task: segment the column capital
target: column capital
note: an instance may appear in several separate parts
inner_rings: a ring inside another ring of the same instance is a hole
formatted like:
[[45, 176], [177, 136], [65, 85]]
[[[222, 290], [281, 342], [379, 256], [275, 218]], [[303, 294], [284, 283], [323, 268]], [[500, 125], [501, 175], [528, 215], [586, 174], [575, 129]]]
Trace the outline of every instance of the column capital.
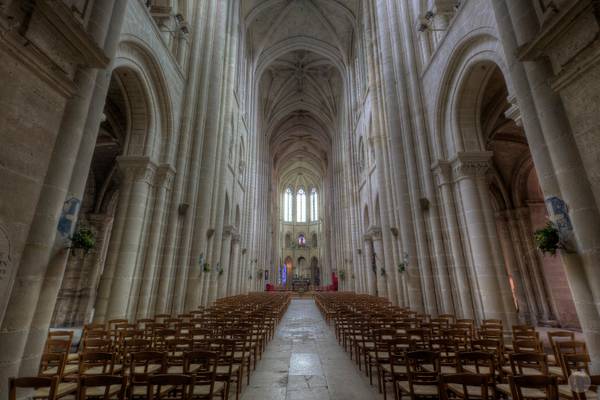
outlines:
[[431, 168], [434, 173], [435, 174], [438, 186], [442, 186], [450, 183], [452, 179], [452, 167], [450, 162], [446, 160], [437, 160], [432, 166]]
[[521, 110], [518, 104], [518, 101], [515, 95], [510, 95], [507, 99], [510, 105], [510, 107], [506, 110], [504, 114], [506, 118], [513, 120], [517, 126], [522, 127], [523, 125], [522, 119]]
[[489, 151], [483, 151], [479, 152], [461, 152], [457, 153], [456, 157], [451, 161], [453, 177], [455, 181], [458, 181], [467, 178], [474, 178], [484, 176], [490, 167], [493, 152]]
[[159, 187], [163, 187], [166, 189], [170, 190], [173, 184], [175, 173], [175, 169], [169, 164], [162, 164], [157, 168], [156, 179], [156, 185]]
[[130, 182], [135, 181], [145, 182], [152, 185], [156, 173], [157, 167], [155, 163], [148, 157], [138, 156], [119, 156], [117, 159], [118, 166], [126, 181]]

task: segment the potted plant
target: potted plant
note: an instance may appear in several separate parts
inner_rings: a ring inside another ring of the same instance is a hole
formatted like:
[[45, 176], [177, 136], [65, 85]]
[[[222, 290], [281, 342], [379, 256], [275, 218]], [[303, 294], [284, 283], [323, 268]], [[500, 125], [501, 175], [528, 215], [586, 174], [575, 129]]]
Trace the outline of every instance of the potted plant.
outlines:
[[204, 263], [203, 266], [203, 272], [206, 272], [207, 273], [211, 271], [210, 264], [208, 263]]
[[404, 262], [400, 262], [398, 265], [398, 272], [401, 273], [405, 272], [406, 270], [406, 263]]
[[82, 249], [84, 252], [86, 254], [95, 247], [95, 237], [93, 233], [90, 229], [86, 228], [81, 228], [74, 232], [70, 239], [71, 243], [70, 249]]
[[380, 270], [381, 276], [385, 277], [386, 276], [386, 272], [385, 268], [382, 267]]
[[224, 269], [220, 266], [220, 263], [217, 263], [217, 271], [219, 276], [220, 276], [224, 273]]
[[339, 272], [339, 276], [340, 280], [344, 281], [346, 276], [345, 273], [345, 271], [344, 270], [340, 270]]
[[557, 250], [564, 248], [561, 242], [559, 232], [555, 224], [549, 221], [544, 228], [535, 231], [534, 235], [534, 239], [536, 246], [543, 254], [547, 253], [551, 255], [555, 255]]

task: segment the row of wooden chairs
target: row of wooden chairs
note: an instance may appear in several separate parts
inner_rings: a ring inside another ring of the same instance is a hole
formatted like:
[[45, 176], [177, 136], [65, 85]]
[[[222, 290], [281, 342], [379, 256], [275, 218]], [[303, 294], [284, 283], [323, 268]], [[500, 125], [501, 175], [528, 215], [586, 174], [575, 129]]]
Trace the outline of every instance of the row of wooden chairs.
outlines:
[[68, 330], [49, 332], [37, 377], [14, 378], [10, 380], [11, 399], [15, 399], [18, 389], [36, 389], [28, 395], [35, 398], [55, 399], [75, 396], [80, 399], [95, 398], [127, 398], [196, 399], [229, 398], [230, 386], [235, 385], [235, 397], [239, 399], [244, 378], [249, 385], [251, 371], [255, 368], [269, 340], [273, 338], [276, 327], [289, 305], [289, 294], [256, 293], [248, 295], [221, 299], [211, 307], [175, 316], [160, 315], [131, 323], [123, 318], [84, 326], [80, 342], [73, 344], [73, 332]]
[[[575, 371], [589, 373], [590, 359], [584, 342], [576, 341], [572, 331], [549, 332], [548, 337], [552, 350], [548, 355], [538, 333], [532, 326], [520, 325], [511, 327], [512, 340], [510, 344], [501, 320], [483, 320], [477, 327], [473, 320], [459, 319], [452, 315], [443, 315], [433, 318], [404, 308], [394, 307], [385, 299], [350, 293], [318, 293], [315, 298], [318, 307], [335, 332], [338, 341], [367, 375], [372, 385], [375, 375], [379, 390], [387, 398], [387, 385], [392, 385], [395, 398], [399, 399], [404, 395], [413, 398], [442, 398], [449, 395], [460, 398], [519, 398], [520, 391], [525, 397], [577, 399], [597, 397], [596, 391], [588, 390], [583, 393], [575, 393], [566, 380]], [[471, 385], [479, 379], [486, 384]], [[470, 390], [460, 389], [461, 381]], [[593, 383], [597, 378], [591, 377]]]

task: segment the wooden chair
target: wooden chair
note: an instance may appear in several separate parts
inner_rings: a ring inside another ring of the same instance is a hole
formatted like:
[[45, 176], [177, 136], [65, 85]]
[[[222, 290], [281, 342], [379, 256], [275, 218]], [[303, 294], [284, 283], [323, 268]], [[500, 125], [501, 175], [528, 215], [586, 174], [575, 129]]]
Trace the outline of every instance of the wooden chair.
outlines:
[[[502, 371], [509, 378], [513, 376], [548, 376], [547, 357], [545, 353], [512, 353], [509, 355], [510, 367], [503, 367]], [[497, 385], [498, 392], [502, 393], [506, 396], [511, 396], [512, 390], [509, 380], [509, 384], [502, 383]]]
[[[566, 375], [564, 376], [570, 377], [573, 373], [582, 372], [589, 376], [589, 365], [591, 361], [589, 354], [578, 353], [573, 354], [566, 354], [562, 355], [561, 363], [564, 367]], [[570, 384], [560, 384], [558, 387], [560, 397], [566, 399], [576, 399], [582, 396], [586, 398], [593, 398], [595, 400], [599, 397], [595, 392], [587, 390], [581, 394], [573, 391]]]
[[193, 376], [192, 388], [191, 393], [193, 399], [202, 400], [212, 399], [217, 395], [224, 400], [226, 390], [225, 383], [216, 381], [217, 366], [219, 357], [217, 353], [205, 351], [195, 351], [187, 353], [184, 363], [184, 372]]
[[[115, 354], [108, 352], [86, 352], [79, 355], [79, 367], [78, 374], [79, 376], [92, 375], [111, 375], [115, 373], [114, 366], [115, 368]], [[121, 368], [116, 372], [120, 372]]]
[[[32, 377], [10, 378], [9, 381], [9, 400], [17, 400], [17, 393], [18, 389], [23, 389], [29, 392], [34, 390], [34, 394], [33, 398], [55, 400], [59, 383], [59, 378], [56, 376], [52, 377]], [[22, 399], [22, 396], [18, 397]]]
[[553, 355], [549, 356], [548, 359], [549, 365], [560, 366], [560, 357], [557, 353], [556, 346], [557, 341], [575, 341], [575, 333], [571, 331], [550, 331], [547, 333], [547, 337], [552, 349]]
[[440, 379], [442, 388], [442, 399], [447, 400], [449, 399], [448, 393], [453, 394], [453, 397], [468, 400], [472, 399], [485, 400], [495, 398], [493, 388], [489, 388], [490, 376], [487, 374], [463, 373], [452, 374], [442, 375]]
[[[439, 377], [441, 370], [439, 353], [427, 350], [417, 350], [419, 351], [408, 352], [406, 356], [407, 365], [408, 382], [399, 382], [399, 389], [401, 393], [405, 393], [413, 400], [424, 398], [429, 399], [437, 399], [441, 398], [440, 381]], [[423, 365], [431, 365], [433, 370], [424, 370]]]
[[186, 400], [190, 399], [190, 390], [192, 386], [192, 376], [181, 374], [158, 374], [148, 376], [147, 381], [147, 391], [146, 400]]
[[519, 400], [542, 399], [553, 400], [558, 400], [559, 398], [557, 386], [557, 377], [546, 375], [522, 375], [520, 376], [509, 376], [509, 382], [511, 390], [512, 400]]
[[84, 375], [86, 376], [81, 376], [78, 382], [78, 400], [93, 399], [112, 400], [116, 399], [121, 400], [125, 399], [127, 384], [127, 377], [120, 375]]
[[165, 373], [166, 359], [165, 353], [153, 351], [145, 351], [143, 352], [135, 353], [131, 354], [130, 358], [129, 367], [126, 371], [130, 377], [129, 384], [129, 398], [144, 398], [147, 393], [147, 380], [150, 375], [161, 374]]
[[[234, 343], [234, 353], [232, 369], [229, 378], [229, 385], [236, 383], [236, 400], [238, 400], [241, 392], [241, 387], [243, 383], [244, 372], [245, 368], [249, 368], [249, 361], [247, 349], [248, 345], [247, 336], [248, 338], [248, 331], [241, 329], [227, 329], [223, 331], [223, 336], [225, 340], [232, 340]], [[248, 384], [249, 382], [250, 372], [248, 369]], [[226, 394], [229, 395], [229, 390]]]

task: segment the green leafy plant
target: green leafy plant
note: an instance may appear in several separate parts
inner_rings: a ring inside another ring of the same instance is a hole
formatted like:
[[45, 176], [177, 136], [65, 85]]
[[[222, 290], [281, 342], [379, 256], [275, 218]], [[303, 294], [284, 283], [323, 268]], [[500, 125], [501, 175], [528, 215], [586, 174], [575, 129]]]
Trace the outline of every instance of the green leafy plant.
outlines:
[[387, 274], [385, 268], [382, 267], [380, 270], [381, 277], [382, 276], [384, 276], [384, 278]]
[[204, 263], [203, 266], [203, 272], [206, 272], [207, 273], [211, 271], [211, 268], [209, 263]]
[[224, 273], [224, 269], [219, 265], [221, 264], [217, 264], [217, 271], [219, 276], [220, 276]]
[[406, 270], [406, 263], [404, 262], [400, 262], [398, 265], [398, 272], [401, 273], [405, 272]]
[[251, 280], [252, 280], [252, 274], [250, 274], [248, 279]]
[[90, 229], [86, 228], [81, 228], [74, 232], [70, 239], [71, 241], [71, 249], [82, 249], [86, 254], [95, 247], [95, 237], [93, 233]]
[[534, 239], [536, 246], [543, 254], [547, 253], [551, 255], [555, 255], [558, 249], [564, 248], [561, 244], [559, 232], [555, 225], [551, 222], [548, 222], [544, 228], [535, 231], [534, 235]]
[[339, 272], [339, 276], [340, 280], [344, 281], [346, 276], [345, 272], [344, 270], [340, 270]]
[[351, 280], [352, 278], [354, 281], [355, 277], [355, 274], [352, 274], [351, 276]]
[[262, 279], [263, 277], [263, 273], [262, 271], [258, 271], [257, 274], [257, 279]]

